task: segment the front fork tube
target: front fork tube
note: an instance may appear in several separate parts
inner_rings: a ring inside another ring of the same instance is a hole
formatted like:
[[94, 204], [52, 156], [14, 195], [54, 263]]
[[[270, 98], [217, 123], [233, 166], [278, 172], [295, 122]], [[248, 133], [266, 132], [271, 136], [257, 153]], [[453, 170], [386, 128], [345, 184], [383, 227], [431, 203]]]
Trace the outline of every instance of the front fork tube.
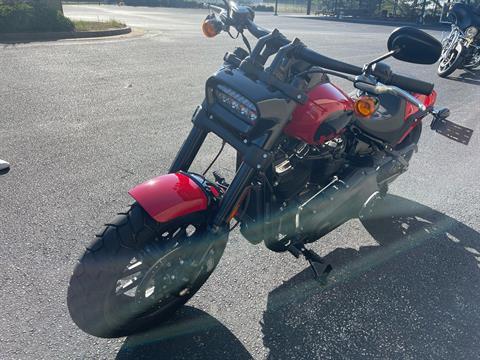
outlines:
[[[233, 210], [240, 198], [245, 188], [251, 181], [256, 170], [246, 163], [242, 163], [239, 168], [232, 182], [223, 197], [216, 215], [213, 222], [214, 227], [222, 227], [226, 224]], [[169, 173], [181, 171], [188, 171], [194, 159], [208, 134], [209, 131], [198, 125], [194, 125], [188, 136], [177, 155], [170, 168]]]
[[243, 192], [252, 180], [256, 170], [249, 165], [243, 162], [240, 166], [234, 178], [227, 191], [224, 195], [220, 204], [219, 209], [214, 219], [213, 223], [214, 227], [221, 227], [226, 225], [232, 213], [241, 197]]
[[207, 135], [208, 131], [200, 126], [194, 125], [174, 160], [169, 170], [169, 173], [174, 173], [180, 171], [188, 171], [193, 161], [204, 142]]

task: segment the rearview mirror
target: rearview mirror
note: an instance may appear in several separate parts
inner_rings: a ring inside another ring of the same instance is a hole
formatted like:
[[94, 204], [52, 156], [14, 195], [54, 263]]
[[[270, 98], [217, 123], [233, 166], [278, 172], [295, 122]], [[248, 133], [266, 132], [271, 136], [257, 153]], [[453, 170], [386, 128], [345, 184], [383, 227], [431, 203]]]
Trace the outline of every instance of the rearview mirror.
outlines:
[[387, 44], [389, 51], [396, 51], [393, 55], [396, 59], [407, 62], [422, 64], [433, 64], [437, 62], [441, 54], [442, 46], [440, 42], [432, 36], [421, 30], [411, 27], [401, 27], [394, 30], [389, 37]]

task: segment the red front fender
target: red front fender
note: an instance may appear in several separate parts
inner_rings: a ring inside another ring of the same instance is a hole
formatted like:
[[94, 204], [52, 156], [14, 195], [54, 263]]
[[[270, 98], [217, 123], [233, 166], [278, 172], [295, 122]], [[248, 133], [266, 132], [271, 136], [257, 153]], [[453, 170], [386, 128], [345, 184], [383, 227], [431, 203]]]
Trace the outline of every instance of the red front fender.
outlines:
[[209, 200], [206, 191], [185, 173], [175, 173], [161, 176], [155, 178], [139, 185], [130, 190], [129, 193], [152, 218], [159, 222], [167, 222], [175, 218], [208, 209]]

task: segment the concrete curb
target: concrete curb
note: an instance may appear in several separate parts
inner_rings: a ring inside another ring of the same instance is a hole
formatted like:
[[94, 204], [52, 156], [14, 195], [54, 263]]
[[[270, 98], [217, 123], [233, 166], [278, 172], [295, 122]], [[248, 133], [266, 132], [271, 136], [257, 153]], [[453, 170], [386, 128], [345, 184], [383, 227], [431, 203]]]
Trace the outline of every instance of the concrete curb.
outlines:
[[95, 31], [67, 32], [53, 32], [31, 33], [8, 33], [0, 34], [0, 42], [20, 42], [43, 41], [66, 39], [91, 38], [98, 37], [104, 37], [127, 34], [133, 30], [129, 27], [124, 27], [124, 28]]
[[315, 16], [299, 15], [283, 15], [289, 17], [307, 19], [314, 20], [318, 20], [338, 22], [351, 23], [371, 25], [376, 25], [397, 27], [404, 26], [410, 26], [422, 29], [437, 30], [449, 30], [452, 26], [449, 24], [427, 25], [421, 25], [413, 23], [396, 21], [390, 21], [359, 19], [341, 19], [330, 17]]

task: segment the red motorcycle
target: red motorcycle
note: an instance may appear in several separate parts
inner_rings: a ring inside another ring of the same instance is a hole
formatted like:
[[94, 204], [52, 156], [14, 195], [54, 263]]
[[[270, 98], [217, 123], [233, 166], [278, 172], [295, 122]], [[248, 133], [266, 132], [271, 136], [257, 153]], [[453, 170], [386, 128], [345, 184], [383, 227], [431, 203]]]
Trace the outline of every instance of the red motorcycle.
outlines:
[[[394, 30], [388, 40], [388, 53], [372, 61], [361, 68], [326, 57], [306, 47], [299, 39], [289, 40], [277, 30], [270, 32], [254, 24], [254, 13], [250, 8], [225, 2], [226, 9], [210, 5], [212, 11], [203, 24], [204, 35], [212, 37], [222, 32], [243, 38], [245, 46], [225, 55], [222, 68], [206, 81], [205, 100], [192, 117], [193, 127], [166, 175], [157, 177], [133, 188], [129, 193], [135, 200], [129, 210], [121, 213], [102, 229], [90, 244], [74, 270], [68, 290], [68, 306], [72, 319], [84, 332], [101, 337], [125, 336], [157, 324], [171, 315], [197, 292], [218, 264], [235, 221], [244, 237], [253, 244], [262, 243], [275, 252], [287, 251], [308, 261], [316, 278], [324, 282], [331, 268], [321, 257], [306, 247], [350, 219], [367, 214], [386, 193], [389, 184], [406, 171], [422, 131], [421, 120], [429, 114], [433, 114], [432, 129], [467, 144], [472, 132], [446, 121], [448, 109], [437, 110], [433, 107], [436, 97], [432, 84], [393, 73], [389, 66], [381, 61], [389, 57], [418, 64], [435, 64], [443, 48], [436, 39], [418, 29], [405, 27]], [[226, 142], [237, 150], [236, 174], [230, 183], [215, 171], [209, 180], [206, 175], [213, 162], [201, 176], [188, 170], [209, 132], [223, 139], [222, 149]], [[351, 81], [357, 90], [356, 94], [348, 95], [330, 81], [330, 75]], [[253, 49], [246, 36], [247, 31], [258, 40]]]

